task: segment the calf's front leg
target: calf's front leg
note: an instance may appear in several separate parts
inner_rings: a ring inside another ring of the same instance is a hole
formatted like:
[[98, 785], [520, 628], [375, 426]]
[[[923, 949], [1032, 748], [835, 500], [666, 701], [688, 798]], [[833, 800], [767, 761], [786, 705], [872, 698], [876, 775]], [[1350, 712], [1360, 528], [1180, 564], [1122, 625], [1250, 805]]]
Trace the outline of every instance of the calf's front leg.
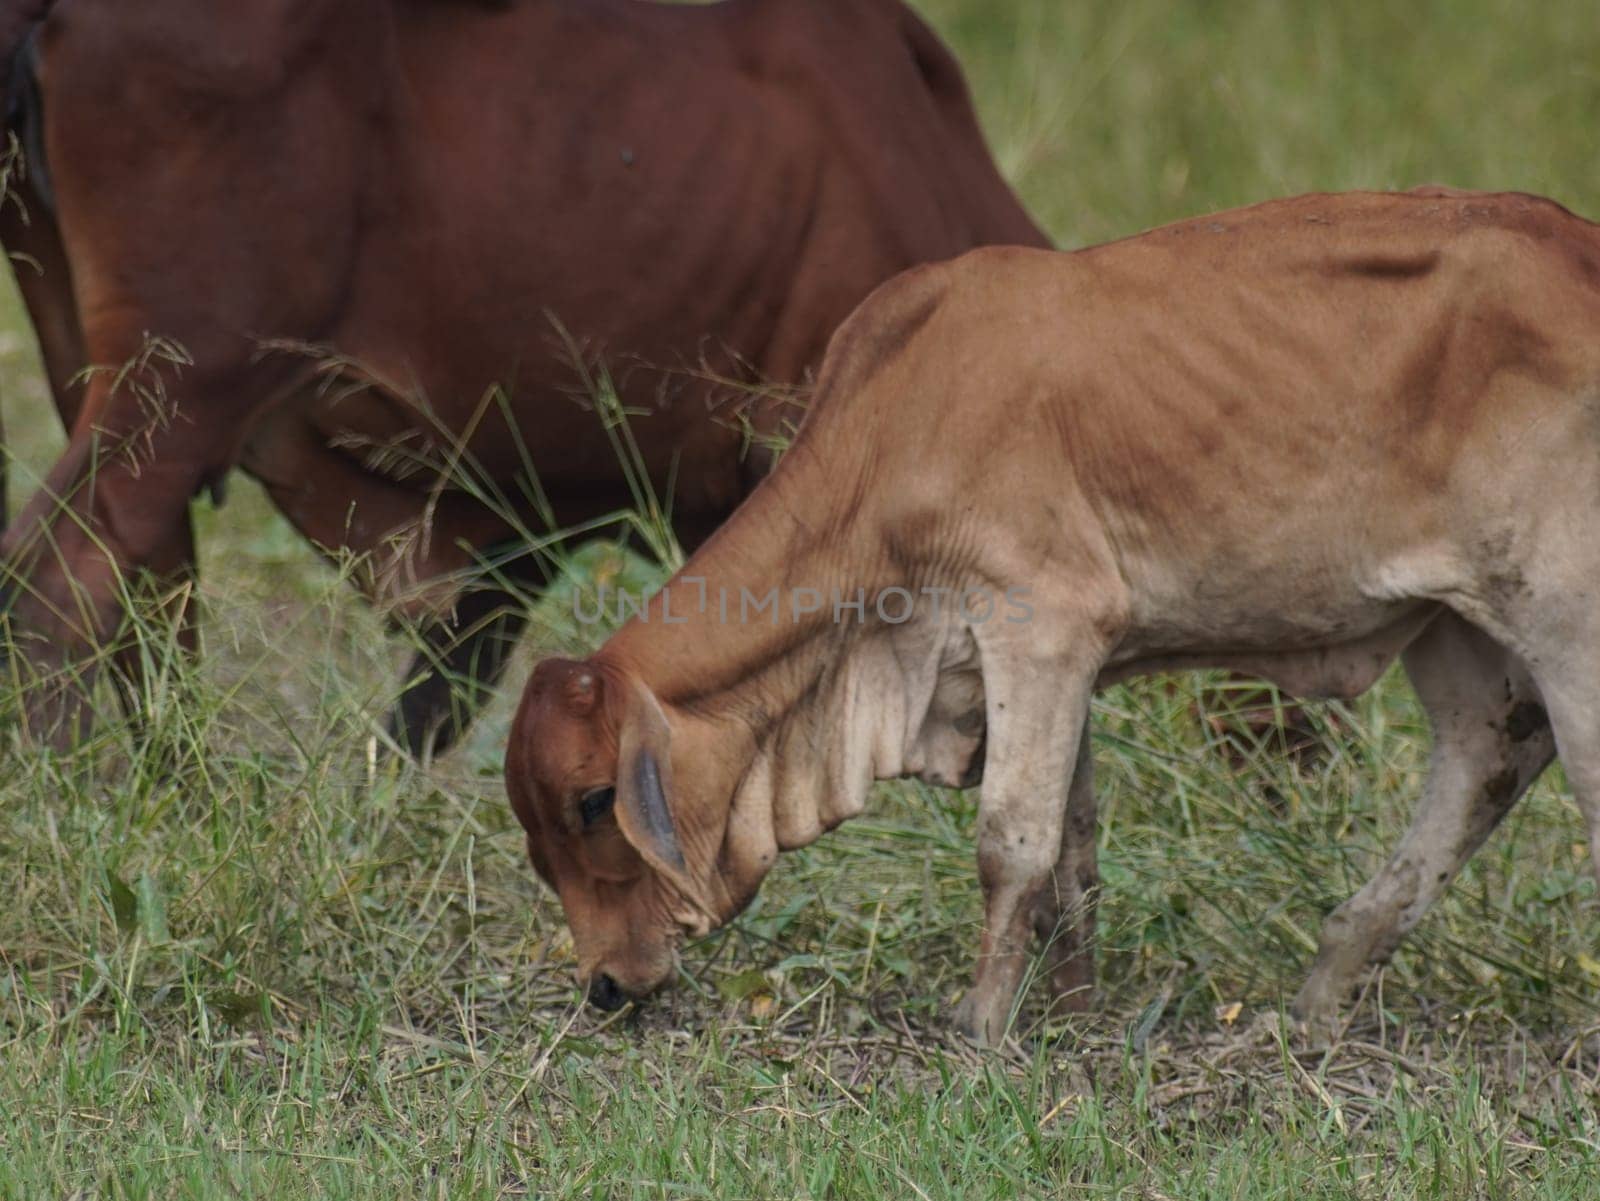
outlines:
[[[984, 670], [989, 742], [978, 816], [978, 869], [986, 905], [974, 982], [956, 1015], [958, 1029], [981, 1045], [994, 1045], [1005, 1035], [1028, 962], [1034, 907], [1040, 895], [1054, 889], [1053, 870], [1064, 857], [1076, 865], [1080, 856], [1063, 849], [1063, 831], [1074, 763], [1079, 757], [1095, 674], [1085, 666], [1026, 659], [998, 664], [985, 657]], [[1072, 955], [1068, 971], [1077, 970], [1077, 955]]]
[[1094, 789], [1090, 731], [1086, 725], [1079, 737], [1076, 763], [1072, 769], [1058, 857], [1049, 882], [1034, 899], [1033, 929], [1045, 950], [1045, 976], [1057, 1011], [1081, 1012], [1089, 1008], [1095, 984], [1095, 946], [1099, 881], [1097, 848], [1097, 808]]

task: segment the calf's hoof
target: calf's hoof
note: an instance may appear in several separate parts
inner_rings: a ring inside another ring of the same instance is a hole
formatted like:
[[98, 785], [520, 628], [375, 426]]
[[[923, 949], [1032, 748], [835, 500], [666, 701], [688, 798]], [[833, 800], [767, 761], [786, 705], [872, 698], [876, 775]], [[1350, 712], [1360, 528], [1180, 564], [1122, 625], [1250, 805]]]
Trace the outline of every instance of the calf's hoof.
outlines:
[[999, 1044], [1006, 1032], [1008, 1013], [1006, 1007], [984, 1003], [980, 990], [974, 988], [967, 993], [958, 1004], [953, 1015], [953, 1026], [957, 1033], [980, 1048], [990, 1048]]
[[1291, 1002], [1289, 1013], [1298, 1028], [1309, 1038], [1326, 1040], [1338, 1029], [1346, 1000], [1354, 987], [1351, 981], [1334, 979], [1331, 975], [1314, 972]]

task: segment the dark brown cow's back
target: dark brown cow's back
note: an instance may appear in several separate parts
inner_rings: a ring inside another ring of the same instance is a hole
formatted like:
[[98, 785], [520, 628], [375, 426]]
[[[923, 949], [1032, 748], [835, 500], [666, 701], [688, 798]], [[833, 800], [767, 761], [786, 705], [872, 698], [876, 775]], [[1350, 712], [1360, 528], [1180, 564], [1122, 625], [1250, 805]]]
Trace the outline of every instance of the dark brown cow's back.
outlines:
[[[78, 332], [45, 345], [56, 381], [83, 363], [126, 364], [168, 338], [193, 365], [157, 371], [165, 417], [107, 376], [93, 376], [80, 400], [56, 389], [73, 437], [48, 486], [77, 512], [64, 521], [47, 495], [33, 499], [2, 548], [31, 578], [12, 606], [17, 631], [40, 636], [41, 660], [74, 659], [117, 624], [113, 566], [178, 577], [192, 568], [187, 501], [240, 464], [260, 478], [289, 519], [318, 545], [371, 555], [370, 589], [385, 605], [424, 621], [449, 610], [461, 573], [524, 524], [580, 524], [634, 503], [618, 458], [588, 405], [597, 362], [614, 378], [653, 480], [674, 480], [674, 519], [685, 542], [699, 542], [751, 486], [767, 459], [747, 452], [747, 428], [775, 432], [784, 413], [769, 399], [732, 412], [727, 379], [801, 383], [836, 325], [875, 285], [906, 267], [992, 242], [1044, 243], [989, 160], [958, 68], [934, 35], [898, 0], [738, 0], [707, 7], [660, 6], [629, 0], [520, 0], [507, 6], [423, 0], [262, 0], [244, 7], [193, 0], [59, 0], [43, 29], [40, 83], [53, 213], [67, 265], [28, 297], [38, 326]], [[457, 640], [457, 622], [438, 620], [402, 727], [415, 745], [445, 716], [450, 692], [436, 670], [492, 677], [503, 640]], [[496, 592], [462, 601], [466, 623], [484, 625], [505, 599]], [[90, 602], [80, 618], [62, 618], [74, 578]], [[478, 501], [485, 490], [511, 500], [516, 520]], [[550, 507], [527, 502], [530, 461]]]

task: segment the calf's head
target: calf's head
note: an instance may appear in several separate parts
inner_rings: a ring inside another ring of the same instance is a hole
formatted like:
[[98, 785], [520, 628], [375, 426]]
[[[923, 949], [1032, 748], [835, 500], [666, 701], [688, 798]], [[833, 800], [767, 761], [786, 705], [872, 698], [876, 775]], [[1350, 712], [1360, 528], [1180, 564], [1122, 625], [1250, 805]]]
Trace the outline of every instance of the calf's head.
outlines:
[[579, 979], [593, 1002], [608, 1009], [656, 990], [674, 973], [677, 946], [683, 934], [699, 935], [726, 920], [713, 896], [714, 831], [700, 829], [674, 810], [672, 731], [664, 711], [647, 687], [623, 670], [595, 661], [547, 660], [533, 672], [513, 724], [506, 762], [507, 794], [526, 833], [530, 861], [561, 900], [577, 950]]

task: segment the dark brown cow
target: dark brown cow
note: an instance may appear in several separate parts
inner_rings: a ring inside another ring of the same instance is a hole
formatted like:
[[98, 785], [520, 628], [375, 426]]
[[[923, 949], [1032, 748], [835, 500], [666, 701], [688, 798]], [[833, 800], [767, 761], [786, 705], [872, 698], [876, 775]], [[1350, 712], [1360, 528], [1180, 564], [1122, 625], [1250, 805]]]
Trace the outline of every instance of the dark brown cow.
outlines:
[[[33, 0], [0, 8], [17, 114], [44, 149], [0, 235], [40, 266], [20, 270], [70, 444], [0, 545], [13, 571], [11, 633], [35, 665], [79, 663], [122, 622], [121, 583], [133, 573], [179, 581], [194, 569], [188, 503], [240, 465], [260, 479], [288, 519], [318, 546], [368, 555], [373, 598], [430, 631], [397, 723], [412, 747], [459, 732], [449, 680], [493, 677], [519, 624], [503, 589], [532, 565], [503, 564], [495, 585], [461, 598], [456, 581], [540, 512], [530, 501], [510, 520], [462, 487], [451, 463], [509, 498], [527, 497], [530, 464], [559, 526], [580, 524], [629, 505], [629, 488], [558, 328], [616, 372], [652, 479], [672, 480], [676, 530], [693, 546], [723, 519], [766, 467], [738, 421], [712, 412], [730, 376], [801, 382], [837, 323], [877, 284], [906, 267], [987, 243], [1045, 243], [991, 163], [956, 62], [899, 0], [740, 0], [704, 8], [619, 0], [522, 0], [509, 4], [406, 0], [147, 0]], [[778, 426], [778, 405], [763, 400], [743, 414], [760, 434]], [[80, 366], [132, 364], [138, 369], [70, 385]], [[63, 711], [39, 693], [44, 717]]]

